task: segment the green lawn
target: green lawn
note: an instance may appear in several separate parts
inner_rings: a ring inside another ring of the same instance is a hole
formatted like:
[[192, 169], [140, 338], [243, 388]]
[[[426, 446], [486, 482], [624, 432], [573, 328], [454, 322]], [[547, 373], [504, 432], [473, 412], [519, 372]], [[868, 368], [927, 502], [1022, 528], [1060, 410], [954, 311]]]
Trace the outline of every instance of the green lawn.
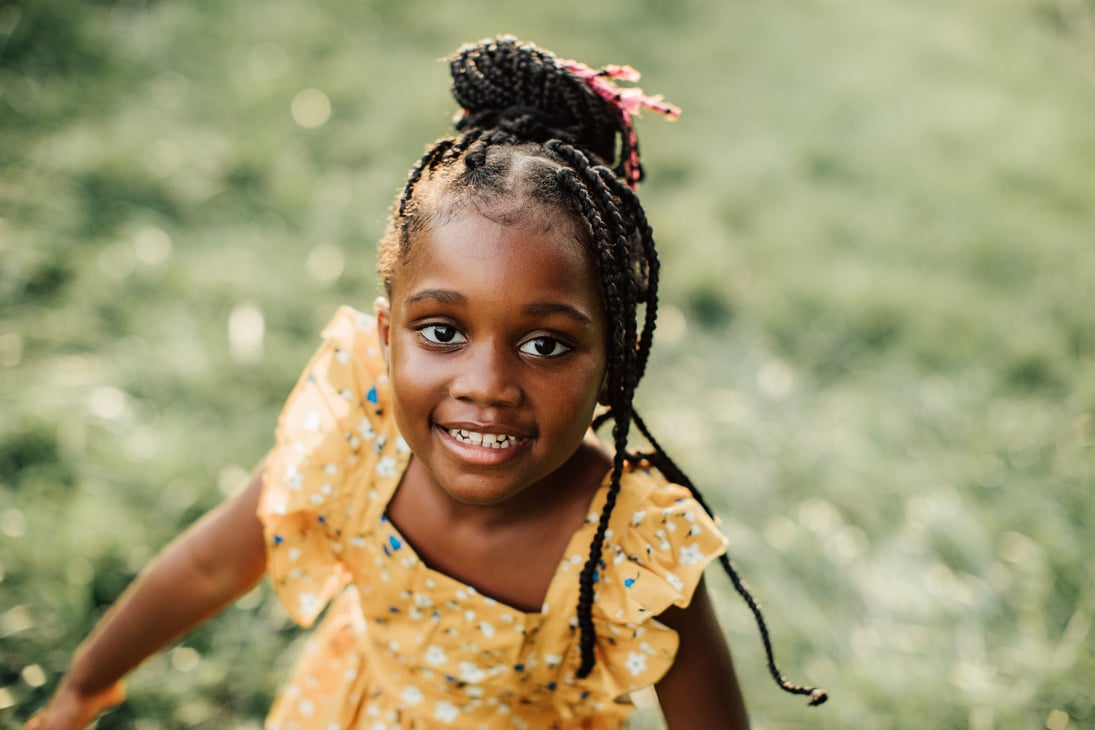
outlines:
[[[826, 686], [830, 703], [813, 710], [771, 685], [750, 616], [721, 574], [709, 574], [757, 728], [1078, 728], [1092, 725], [1095, 514], [1095, 290], [1095, 6], [1088, 0], [764, 3], [576, 1], [539, 5], [328, 0], [315, 3], [17, 0], [0, 6], [0, 727], [14, 727], [47, 697], [80, 637], [155, 551], [201, 513], [237, 489], [269, 444], [280, 404], [337, 304], [372, 306], [374, 246], [393, 195], [424, 145], [447, 130], [453, 111], [443, 57], [463, 42], [506, 31], [592, 64], [629, 63], [644, 71], [643, 86], [684, 107], [675, 125], [650, 116], [638, 125], [649, 176], [641, 192], [661, 246], [665, 281], [655, 357], [639, 400], [646, 419], [719, 510], [734, 558], [767, 610], [778, 657], [790, 679]], [[128, 703], [99, 722], [101, 728], [258, 727], [299, 636], [269, 593], [261, 588], [132, 677]]]

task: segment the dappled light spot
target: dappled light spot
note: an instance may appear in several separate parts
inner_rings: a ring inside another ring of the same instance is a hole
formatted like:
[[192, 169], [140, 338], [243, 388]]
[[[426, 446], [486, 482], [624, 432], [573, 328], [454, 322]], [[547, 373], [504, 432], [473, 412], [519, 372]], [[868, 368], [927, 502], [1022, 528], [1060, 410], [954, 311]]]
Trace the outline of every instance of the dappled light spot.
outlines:
[[168, 138], [162, 138], [153, 142], [145, 149], [144, 164], [149, 173], [157, 177], [167, 177], [178, 171], [184, 161], [185, 157], [182, 149], [176, 141]]
[[82, 556], [79, 556], [69, 561], [66, 567], [66, 577], [69, 583], [73, 585], [81, 586], [90, 584], [94, 577], [94, 568], [88, 559]]
[[1046, 730], [1064, 730], [1070, 726], [1070, 717], [1068, 713], [1059, 709], [1054, 709], [1049, 714], [1045, 723]]
[[128, 396], [122, 391], [116, 388], [108, 386], [100, 386], [92, 391], [88, 399], [88, 410], [95, 417], [108, 421], [119, 421], [128, 418], [131, 414]]
[[219, 491], [226, 497], [230, 497], [234, 496], [243, 490], [246, 486], [250, 476], [249, 472], [240, 466], [235, 464], [229, 464], [220, 470], [217, 481]]
[[913, 496], [906, 501], [904, 507], [905, 517], [907, 526], [915, 531], [921, 531], [933, 526], [939, 521], [950, 517], [958, 513], [961, 507], [957, 492], [953, 488], [943, 487], [926, 494]]
[[169, 660], [173, 669], [180, 672], [190, 672], [198, 668], [202, 659], [200, 653], [191, 647], [180, 646], [172, 649], [169, 656]]
[[757, 372], [756, 380], [758, 388], [766, 395], [774, 399], [783, 399], [791, 393], [794, 385], [794, 374], [789, 365], [781, 360], [772, 359], [765, 362]]
[[847, 563], [859, 557], [868, 543], [867, 535], [861, 528], [854, 526], [846, 526], [828, 540], [826, 546], [828, 556], [835, 561]]
[[328, 121], [332, 111], [330, 101], [327, 95], [319, 89], [307, 88], [297, 93], [294, 97], [291, 104], [291, 113], [294, 120], [297, 124], [305, 128], [315, 128], [321, 126]]
[[343, 273], [345, 266], [345, 258], [340, 248], [329, 244], [321, 244], [312, 250], [306, 260], [306, 267], [310, 275], [321, 283], [331, 283], [337, 280]]
[[799, 521], [802, 526], [823, 537], [830, 536], [843, 526], [843, 520], [838, 510], [829, 502], [820, 498], [809, 498], [801, 503], [799, 507]]
[[260, 583], [236, 601], [234, 607], [242, 611], [249, 611], [254, 609], [261, 605], [265, 596], [265, 590], [263, 584]]
[[171, 238], [161, 229], [154, 226], [144, 226], [137, 231], [134, 240], [134, 250], [139, 262], [151, 267], [159, 266], [170, 258], [172, 250]]
[[924, 582], [926, 590], [931, 594], [943, 599], [956, 600], [967, 605], [973, 603], [974, 595], [969, 584], [954, 572], [949, 566], [942, 562], [934, 562], [927, 570], [924, 575]]
[[801, 533], [797, 524], [785, 516], [779, 515], [768, 522], [764, 529], [764, 537], [766, 542], [775, 549], [784, 553], [790, 552], [795, 546]]
[[661, 305], [658, 310], [657, 329], [657, 340], [667, 345], [671, 345], [680, 341], [686, 333], [687, 327], [687, 321], [682, 311], [677, 307], [670, 305]]
[[35, 626], [29, 606], [24, 604], [15, 606], [0, 614], [0, 638], [5, 638], [27, 630]]
[[6, 536], [12, 538], [19, 538], [24, 536], [26, 532], [26, 522], [23, 513], [18, 509], [13, 507], [5, 510], [0, 514], [0, 531]]
[[1042, 549], [1029, 537], [1013, 530], [1001, 534], [997, 552], [1000, 558], [1006, 562], [1014, 564], [1026, 563], [1037, 559]]
[[231, 358], [241, 364], [253, 364], [262, 360], [264, 352], [265, 322], [263, 314], [256, 306], [248, 304], [238, 306], [232, 310], [228, 323], [228, 332]]
[[985, 696], [990, 695], [997, 681], [997, 672], [995, 668], [983, 662], [966, 659], [956, 662], [950, 674], [950, 680], [953, 685], [969, 694], [975, 694]]
[[12, 367], [17, 365], [21, 362], [23, 354], [23, 339], [21, 335], [17, 333], [5, 333], [0, 335], [0, 367]]
[[20, 674], [23, 681], [29, 686], [34, 688], [43, 686], [46, 682], [46, 676], [41, 666], [37, 664], [32, 664], [24, 667]]
[[160, 441], [155, 432], [148, 428], [136, 428], [126, 433], [123, 443], [125, 455], [133, 462], [146, 462], [154, 458], [159, 450]]

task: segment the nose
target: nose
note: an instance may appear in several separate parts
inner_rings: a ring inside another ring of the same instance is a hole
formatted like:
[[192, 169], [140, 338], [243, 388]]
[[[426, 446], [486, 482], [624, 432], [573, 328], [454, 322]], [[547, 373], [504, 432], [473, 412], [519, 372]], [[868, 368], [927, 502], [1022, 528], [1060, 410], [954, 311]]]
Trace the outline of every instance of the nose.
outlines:
[[466, 348], [450, 386], [450, 394], [453, 398], [482, 406], [501, 407], [520, 405], [524, 393], [517, 379], [516, 368], [520, 365], [504, 345], [488, 342], [480, 342]]

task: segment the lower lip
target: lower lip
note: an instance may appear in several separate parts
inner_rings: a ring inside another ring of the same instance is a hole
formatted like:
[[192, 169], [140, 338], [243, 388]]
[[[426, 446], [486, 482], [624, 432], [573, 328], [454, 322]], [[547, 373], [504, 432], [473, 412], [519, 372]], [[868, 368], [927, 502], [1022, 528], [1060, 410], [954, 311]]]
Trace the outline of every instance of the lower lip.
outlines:
[[504, 464], [524, 452], [531, 445], [532, 439], [522, 438], [514, 445], [507, 448], [499, 448], [485, 447], [460, 441], [451, 435], [447, 429], [435, 426], [437, 432], [446, 448], [460, 460], [471, 465], [480, 466], [492, 466]]

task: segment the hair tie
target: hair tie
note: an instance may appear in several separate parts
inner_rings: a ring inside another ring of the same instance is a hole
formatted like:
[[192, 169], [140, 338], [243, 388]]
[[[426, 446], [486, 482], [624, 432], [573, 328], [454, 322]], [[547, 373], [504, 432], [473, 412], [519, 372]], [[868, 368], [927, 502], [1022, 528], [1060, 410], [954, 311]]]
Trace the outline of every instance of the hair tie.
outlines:
[[625, 180], [630, 188], [635, 189], [642, 176], [638, 150], [637, 137], [630, 118], [638, 115], [643, 107], [665, 116], [672, 122], [682, 114], [680, 108], [664, 101], [662, 95], [646, 96], [639, 87], [619, 87], [614, 83], [616, 79], [633, 82], [640, 78], [640, 73], [631, 66], [608, 65], [600, 69], [594, 69], [579, 61], [568, 59], [559, 61], [560, 65], [582, 80], [598, 95], [617, 109], [626, 135], [626, 148], [622, 163]]

